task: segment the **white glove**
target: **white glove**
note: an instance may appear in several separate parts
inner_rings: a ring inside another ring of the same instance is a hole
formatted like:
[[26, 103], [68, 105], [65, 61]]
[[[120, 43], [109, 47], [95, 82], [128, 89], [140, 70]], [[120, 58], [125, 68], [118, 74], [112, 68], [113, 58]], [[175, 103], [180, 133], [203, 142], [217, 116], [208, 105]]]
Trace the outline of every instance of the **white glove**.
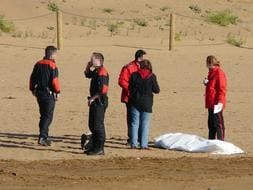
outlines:
[[216, 114], [222, 111], [223, 107], [223, 104], [222, 103], [218, 103], [218, 104], [214, 106], [214, 114]]
[[206, 85], [207, 85], [209, 81], [206, 77], [203, 81], [203, 84]]

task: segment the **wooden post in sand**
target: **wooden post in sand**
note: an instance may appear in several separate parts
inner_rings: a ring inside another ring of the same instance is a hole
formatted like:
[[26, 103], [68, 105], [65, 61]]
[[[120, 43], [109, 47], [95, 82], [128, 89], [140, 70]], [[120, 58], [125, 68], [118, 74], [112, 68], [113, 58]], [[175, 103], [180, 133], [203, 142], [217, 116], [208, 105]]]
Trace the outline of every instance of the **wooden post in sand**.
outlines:
[[57, 17], [57, 48], [58, 50], [62, 49], [62, 13], [59, 9], [56, 13]]
[[169, 50], [170, 52], [173, 48], [174, 47], [174, 43], [175, 39], [174, 40], [175, 36], [175, 16], [172, 12], [172, 14], [170, 14], [170, 30], [169, 45]]

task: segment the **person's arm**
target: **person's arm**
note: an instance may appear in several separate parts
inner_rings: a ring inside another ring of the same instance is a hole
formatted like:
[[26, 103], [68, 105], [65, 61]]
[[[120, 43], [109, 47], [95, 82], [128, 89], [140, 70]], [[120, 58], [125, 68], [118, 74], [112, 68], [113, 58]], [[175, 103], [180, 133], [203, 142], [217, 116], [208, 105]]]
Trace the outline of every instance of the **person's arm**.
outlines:
[[93, 74], [92, 70], [91, 72], [92, 63], [90, 60], [87, 64], [86, 68], [85, 69], [84, 74], [86, 78], [92, 78]]
[[219, 71], [218, 74], [218, 93], [217, 91], [218, 95], [218, 103], [221, 103], [223, 105], [225, 104], [226, 90], [226, 85], [227, 85], [225, 73], [224, 73], [221, 71]]
[[51, 80], [52, 84], [52, 85], [54, 93], [59, 94], [60, 92], [60, 85], [58, 77], [59, 75], [58, 69], [56, 66], [55, 68], [51, 68], [52, 70], [52, 82]]
[[127, 68], [128, 67], [123, 67], [119, 76], [119, 78], [118, 83], [121, 88], [126, 91], [128, 91], [129, 86], [130, 74]]
[[33, 93], [31, 94], [35, 95], [35, 93], [37, 82], [36, 78], [37, 68], [37, 63], [34, 67], [32, 72], [30, 76], [29, 85], [29, 90]]
[[160, 89], [159, 85], [157, 81], [157, 78], [155, 74], [153, 74], [153, 82], [152, 91], [157, 94], [160, 93]]

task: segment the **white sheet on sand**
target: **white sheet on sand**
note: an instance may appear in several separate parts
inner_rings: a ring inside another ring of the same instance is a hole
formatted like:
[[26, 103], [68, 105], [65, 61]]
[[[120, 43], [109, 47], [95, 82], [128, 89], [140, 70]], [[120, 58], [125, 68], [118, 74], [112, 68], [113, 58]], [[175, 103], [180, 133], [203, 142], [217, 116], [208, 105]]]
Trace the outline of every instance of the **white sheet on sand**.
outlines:
[[231, 143], [223, 141], [217, 140], [208, 140], [204, 138], [194, 135], [185, 134], [181, 133], [169, 133], [155, 138], [155, 146], [161, 148], [167, 149], [184, 151], [197, 153], [200, 152], [204, 153], [221, 154], [229, 155], [234, 154], [239, 154], [244, 153], [244, 151]]

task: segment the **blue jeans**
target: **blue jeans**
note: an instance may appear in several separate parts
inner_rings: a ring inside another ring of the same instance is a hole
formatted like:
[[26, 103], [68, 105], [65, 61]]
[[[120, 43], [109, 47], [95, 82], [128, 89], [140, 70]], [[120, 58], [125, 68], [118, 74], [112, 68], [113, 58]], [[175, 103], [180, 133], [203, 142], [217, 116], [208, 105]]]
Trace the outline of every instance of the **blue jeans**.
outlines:
[[138, 145], [138, 132], [140, 129], [140, 144], [141, 148], [147, 148], [148, 146], [149, 128], [151, 113], [146, 112], [142, 112], [137, 109], [133, 106], [131, 108], [131, 146], [133, 147], [137, 147]]

